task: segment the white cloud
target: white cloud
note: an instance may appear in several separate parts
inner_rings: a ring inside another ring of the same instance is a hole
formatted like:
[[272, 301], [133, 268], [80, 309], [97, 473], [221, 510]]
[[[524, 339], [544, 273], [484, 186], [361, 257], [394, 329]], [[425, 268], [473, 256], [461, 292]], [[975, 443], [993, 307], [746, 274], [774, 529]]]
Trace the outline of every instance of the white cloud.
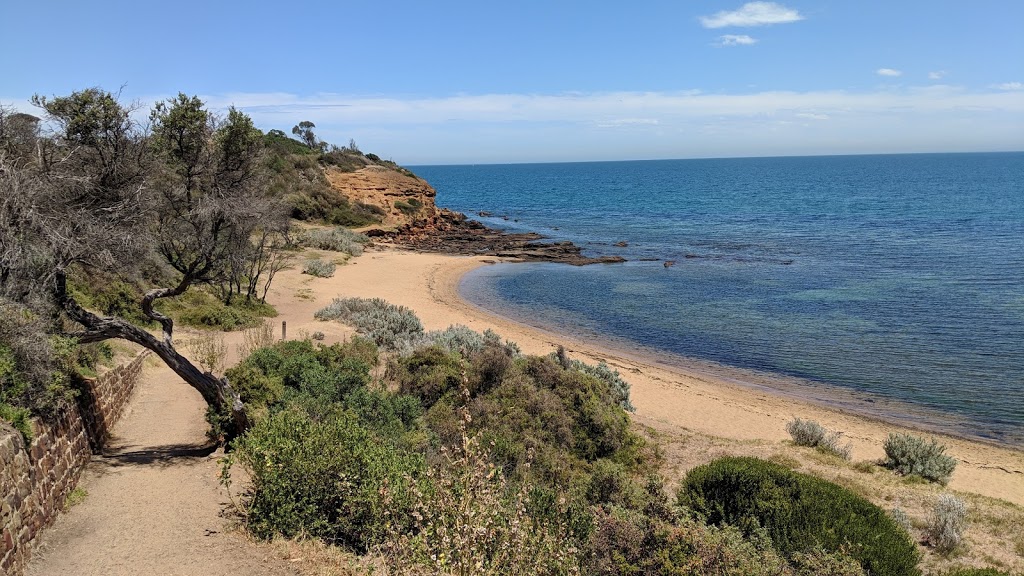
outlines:
[[723, 46], [752, 45], [758, 42], [758, 40], [747, 35], [725, 35], [718, 37], [716, 45]]
[[933, 71], [928, 73], [928, 78], [932, 80], [939, 80], [945, 77], [948, 73], [944, 69], [939, 71]]
[[720, 28], [733, 26], [746, 27], [795, 22], [804, 19], [797, 10], [788, 8], [774, 2], [755, 1], [745, 4], [735, 11], [722, 11], [710, 16], [699, 16], [700, 23], [706, 28]]
[[661, 123], [656, 119], [648, 118], [621, 118], [617, 119], [596, 121], [595, 125], [600, 128], [614, 128], [638, 126], [656, 126]]
[[[917, 87], [885, 87], [870, 91], [756, 91], [733, 93], [710, 93], [701, 91], [516, 94], [463, 94], [411, 97], [342, 94], [240, 93], [199, 95], [211, 109], [221, 113], [231, 104], [248, 113], [260, 129], [289, 129], [303, 119], [315, 122], [319, 138], [342, 145], [354, 137], [362, 149], [405, 164], [433, 164], [479, 162], [520, 162], [742, 156], [949, 151], [1024, 150], [1024, 88], [1003, 90], [995, 86], [979, 90], [928, 83]], [[142, 97], [141, 121], [151, 103], [171, 94]], [[6, 103], [25, 102], [24, 97], [1, 99]]]
[[1008, 83], [1003, 83], [996, 86], [999, 90], [1013, 91], [1017, 91], [1024, 90], [1024, 83], [1018, 82], [1006, 82]]
[[221, 110], [232, 104], [254, 117], [258, 126], [265, 129], [294, 124], [303, 119], [313, 120], [319, 126], [405, 126], [484, 124], [498, 126], [527, 123], [548, 123], [564, 125], [639, 126], [662, 125], [715, 118], [807, 114], [836, 118], [859, 114], [922, 113], [950, 113], [967, 109], [1024, 112], [1024, 95], [1017, 90], [974, 92], [951, 86], [932, 85], [927, 87], [869, 92], [821, 91], [802, 92], [780, 91], [735, 94], [705, 93], [695, 90], [675, 92], [613, 92], [546, 94], [489, 94], [412, 98], [350, 96], [335, 94], [298, 95], [281, 93], [239, 93], [202, 97], [211, 108]]
[[876, 71], [878, 75], [890, 77], [898, 77], [904, 73], [901, 71], [889, 68], [881, 68]]

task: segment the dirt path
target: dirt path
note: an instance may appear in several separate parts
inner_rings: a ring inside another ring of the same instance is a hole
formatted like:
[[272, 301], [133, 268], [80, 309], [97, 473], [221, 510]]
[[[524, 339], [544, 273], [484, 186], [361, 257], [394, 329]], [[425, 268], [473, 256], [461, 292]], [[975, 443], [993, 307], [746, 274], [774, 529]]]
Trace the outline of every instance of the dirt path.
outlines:
[[247, 540], [220, 514], [229, 500], [218, 482], [220, 452], [213, 452], [206, 439], [205, 404], [202, 397], [167, 368], [150, 359], [141, 383], [120, 422], [114, 427], [114, 436], [103, 455], [94, 457], [79, 485], [89, 493], [83, 502], [61, 516], [46, 533], [27, 570], [28, 576], [152, 575], [169, 576], [202, 575], [244, 575], [271, 576], [300, 574], [294, 565], [276, 557], [270, 548]]

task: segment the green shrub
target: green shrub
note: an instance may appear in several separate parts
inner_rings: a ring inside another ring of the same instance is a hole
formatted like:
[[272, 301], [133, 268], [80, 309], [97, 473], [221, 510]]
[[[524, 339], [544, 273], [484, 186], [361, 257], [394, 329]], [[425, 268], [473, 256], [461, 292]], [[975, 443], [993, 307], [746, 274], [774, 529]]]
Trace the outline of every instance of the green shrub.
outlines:
[[886, 458], [883, 465], [903, 475], [913, 475], [945, 485], [948, 481], [955, 468], [957, 463], [955, 459], [944, 454], [946, 447], [933, 439], [928, 441], [920, 437], [907, 434], [890, 433], [884, 444]]
[[224, 331], [230, 331], [253, 327], [262, 323], [266, 317], [273, 317], [278, 314], [271, 305], [253, 300], [247, 301], [243, 298], [238, 298], [228, 304], [202, 289], [193, 288], [178, 297], [157, 300], [154, 307], [160, 311], [169, 315], [178, 323], [189, 326], [203, 328], [211, 328]]
[[251, 478], [251, 490], [244, 500], [245, 521], [250, 531], [260, 538], [271, 538], [278, 534], [288, 537], [307, 535], [363, 552], [381, 541], [389, 525], [406, 523], [411, 502], [410, 478], [420, 474], [424, 464], [420, 456], [404, 451], [372, 434], [349, 411], [337, 410], [316, 419], [303, 411], [292, 408], [281, 411], [258, 423], [235, 443], [235, 456], [245, 467]]
[[431, 406], [443, 397], [451, 393], [455, 393], [463, 386], [464, 362], [460, 356], [437, 347], [433, 347], [420, 350], [399, 361], [397, 379], [400, 391], [418, 398], [426, 406]]
[[135, 324], [147, 325], [154, 325], [153, 321], [144, 314], [141, 308], [141, 301], [144, 295], [144, 290], [132, 283], [118, 278], [108, 278], [100, 272], [89, 276], [82, 274], [73, 274], [69, 280], [68, 290], [71, 294], [84, 308], [96, 311], [105, 316], [115, 316]]
[[98, 342], [89, 344], [79, 345], [74, 347], [72, 360], [77, 372], [83, 376], [90, 377], [95, 377], [100, 366], [113, 358], [113, 350], [109, 343], [105, 342]]
[[707, 519], [711, 523], [736, 525], [749, 534], [760, 526], [769, 534], [776, 549], [786, 556], [821, 549], [832, 552], [843, 550], [858, 561], [870, 574], [885, 575], [917, 574], [918, 552], [909, 535], [880, 508], [840, 486], [820, 479], [791, 471], [783, 467], [756, 458], [724, 458], [691, 470], [679, 490], [679, 502]]
[[287, 341], [256, 350], [225, 375], [245, 402], [256, 408], [269, 407], [289, 399], [302, 403], [310, 401], [327, 406], [341, 400], [354, 391], [365, 386], [369, 381], [370, 362], [376, 362], [376, 346], [364, 339], [356, 338], [347, 342], [325, 346], [302, 340]]
[[394, 204], [395, 208], [407, 215], [411, 216], [420, 211], [423, 206], [422, 202], [415, 198], [411, 198], [407, 200], [397, 200]]
[[76, 394], [72, 378], [76, 349], [73, 340], [47, 334], [48, 325], [37, 315], [24, 306], [0, 297], [0, 405], [7, 405], [3, 418], [19, 426], [23, 433], [27, 430], [27, 414], [49, 418], [72, 404]]
[[26, 408], [14, 406], [0, 402], [0, 419], [10, 424], [16, 430], [20, 433], [26, 445], [31, 444], [33, 437], [33, 432], [31, 424], [31, 412]]
[[302, 273], [322, 278], [328, 278], [333, 276], [337, 267], [333, 262], [316, 259], [308, 259], [305, 263]]
[[364, 426], [391, 438], [399, 438], [406, 433], [415, 429], [423, 412], [420, 402], [414, 397], [408, 395], [396, 394], [381, 390], [372, 390], [364, 387], [355, 389], [344, 398], [342, 404], [355, 415]]
[[823, 452], [837, 456], [845, 460], [850, 460], [852, 448], [852, 444], [840, 445], [839, 443], [842, 433], [830, 431], [813, 420], [803, 420], [796, 418], [787, 424], [787, 429], [796, 445], [801, 446], [813, 447]]

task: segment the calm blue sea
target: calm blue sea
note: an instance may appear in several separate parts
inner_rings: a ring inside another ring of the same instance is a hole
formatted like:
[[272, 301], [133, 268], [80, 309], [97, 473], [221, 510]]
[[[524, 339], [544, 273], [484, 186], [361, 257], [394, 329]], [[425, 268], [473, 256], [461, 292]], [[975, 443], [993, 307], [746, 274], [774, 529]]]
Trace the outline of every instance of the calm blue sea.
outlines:
[[550, 264], [507, 264], [484, 267], [466, 277], [461, 291], [471, 302], [509, 317], [580, 336], [604, 338], [618, 345], [738, 369], [736, 378], [762, 382], [760, 375], [793, 393], [833, 401], [848, 407], [960, 435], [1024, 446], [1024, 153], [992, 153], [647, 161], [584, 163], [413, 167], [438, 190], [437, 204], [472, 215], [485, 210], [495, 216], [476, 218], [492, 227], [536, 232], [577, 243], [590, 255], [621, 254], [629, 263], [581, 267]]

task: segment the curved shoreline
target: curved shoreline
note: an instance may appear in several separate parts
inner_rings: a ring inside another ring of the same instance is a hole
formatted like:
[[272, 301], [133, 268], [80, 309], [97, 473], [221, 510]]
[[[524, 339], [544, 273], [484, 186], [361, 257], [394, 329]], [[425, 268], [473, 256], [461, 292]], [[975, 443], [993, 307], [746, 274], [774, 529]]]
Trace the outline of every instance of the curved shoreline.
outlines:
[[[575, 342], [580, 345], [637, 363], [659, 366], [694, 377], [704, 377], [753, 391], [763, 391], [795, 401], [855, 415], [884, 424], [892, 425], [942, 437], [955, 438], [1024, 452], [1024, 431], [1015, 436], [997, 437], [995, 430], [987, 428], [973, 433], [970, 418], [911, 402], [802, 377], [753, 368], [734, 366], [726, 363], [694, 357], [646, 346], [623, 337], [611, 336], [594, 329], [560, 331], [549, 323], [525, 319], [530, 317], [528, 313], [518, 314], [514, 309], [502, 310], [499, 297], [493, 306], [473, 302], [462, 290], [470, 273], [482, 267], [478, 266], [467, 270], [455, 280], [457, 298], [479, 312], [515, 323], [525, 329], [541, 332], [551, 338]], [[985, 435], [984, 431], [992, 431], [994, 435]]]
[[[666, 426], [744, 441], [779, 441], [790, 440], [784, 425], [794, 417], [811, 418], [830, 428], [843, 431], [846, 439], [852, 441], [857, 460], [884, 458], [882, 447], [886, 434], [896, 431], [922, 431], [916, 426], [888, 421], [882, 417], [822, 404], [825, 400], [812, 400], [766, 385], [706, 373], [697, 367], [683, 367], [664, 361], [653, 355], [636, 354], [595, 342], [584, 342], [573, 336], [526, 324], [485, 309], [462, 298], [458, 287], [465, 274], [488, 263], [478, 257], [433, 268], [427, 284], [429, 292], [436, 303], [493, 326], [502, 337], [515, 341], [528, 353], [548, 354], [562, 344], [570, 355], [592, 363], [602, 361], [621, 372], [632, 387], [632, 398], [637, 410], [634, 416], [643, 423], [656, 429]], [[1024, 452], [988, 441], [954, 436], [947, 433], [924, 430], [929, 435], [940, 436], [960, 465], [950, 484], [951, 488], [996, 497], [1024, 506]]]
[[[793, 417], [811, 418], [832, 429], [842, 431], [853, 446], [855, 460], [877, 460], [884, 457], [883, 444], [888, 432], [913, 431], [908, 427], [822, 405], [771, 389], [750, 387], [722, 377], [666, 364], [656, 357], [635, 357], [626, 351], [529, 326], [490, 312], [462, 299], [457, 288], [464, 274], [495, 259], [491, 258], [412, 252], [382, 246], [355, 259], [332, 278], [316, 279], [296, 273], [283, 274], [274, 291], [283, 297], [273, 301], [291, 330], [325, 331], [329, 341], [345, 337], [351, 330], [338, 324], [317, 322], [312, 313], [335, 297], [378, 297], [414, 310], [427, 330], [442, 329], [457, 323], [479, 331], [491, 328], [504, 338], [516, 342], [526, 354], [548, 354], [562, 344], [572, 356], [593, 364], [602, 360], [621, 372], [631, 386], [632, 401], [637, 409], [633, 417], [640, 423], [666, 435], [698, 435], [749, 444], [777, 444], [790, 439], [785, 426]], [[958, 437], [942, 436], [948, 453], [960, 461], [949, 488], [995, 498], [1024, 506], [1024, 452]], [[680, 462], [681, 472], [696, 462]]]

